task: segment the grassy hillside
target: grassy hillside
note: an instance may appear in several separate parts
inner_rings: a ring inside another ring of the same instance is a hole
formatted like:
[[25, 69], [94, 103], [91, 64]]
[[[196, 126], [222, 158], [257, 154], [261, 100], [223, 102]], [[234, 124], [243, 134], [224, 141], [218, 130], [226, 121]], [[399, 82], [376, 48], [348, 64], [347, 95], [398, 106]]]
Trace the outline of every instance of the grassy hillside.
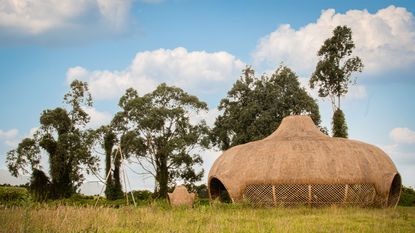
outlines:
[[299, 208], [285, 209], [256, 209], [235, 205], [219, 205], [215, 206], [201, 205], [192, 209], [178, 208], [171, 208], [165, 205], [151, 204], [146, 206], [113, 208], [103, 207], [77, 207], [60, 205], [56, 206], [44, 205], [25, 207], [4, 208], [0, 209], [0, 232], [415, 232], [415, 207], [400, 207], [393, 209], [328, 208], [320, 209]]

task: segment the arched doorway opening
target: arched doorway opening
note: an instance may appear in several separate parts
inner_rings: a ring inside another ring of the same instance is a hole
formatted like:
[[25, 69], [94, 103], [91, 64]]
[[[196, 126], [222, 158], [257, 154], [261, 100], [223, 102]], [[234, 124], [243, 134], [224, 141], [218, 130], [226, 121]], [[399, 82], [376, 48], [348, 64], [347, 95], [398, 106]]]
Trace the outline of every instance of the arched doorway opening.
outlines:
[[212, 178], [210, 181], [209, 188], [209, 193], [211, 200], [213, 200], [217, 199], [221, 202], [226, 203], [232, 203], [232, 201], [226, 188], [220, 180], [216, 178]]
[[387, 202], [388, 207], [395, 207], [397, 204], [399, 200], [401, 192], [401, 178], [399, 174], [397, 172], [394, 177], [391, 184], [390, 191], [389, 189], [388, 204]]

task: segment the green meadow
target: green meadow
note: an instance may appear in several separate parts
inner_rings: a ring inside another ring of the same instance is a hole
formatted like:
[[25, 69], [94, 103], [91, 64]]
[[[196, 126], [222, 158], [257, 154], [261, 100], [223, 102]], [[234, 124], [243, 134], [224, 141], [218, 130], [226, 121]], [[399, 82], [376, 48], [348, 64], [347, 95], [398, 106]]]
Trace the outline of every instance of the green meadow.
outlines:
[[415, 207], [398, 207], [394, 209], [372, 209], [331, 207], [318, 209], [312, 208], [251, 208], [246, 206], [227, 204], [197, 205], [193, 208], [173, 208], [164, 203], [157, 202], [136, 207], [126, 206], [117, 208], [111, 207], [102, 207], [84, 206], [39, 204], [28, 206], [7, 208], [3, 206], [0, 210], [0, 232], [389, 232], [415, 232]]

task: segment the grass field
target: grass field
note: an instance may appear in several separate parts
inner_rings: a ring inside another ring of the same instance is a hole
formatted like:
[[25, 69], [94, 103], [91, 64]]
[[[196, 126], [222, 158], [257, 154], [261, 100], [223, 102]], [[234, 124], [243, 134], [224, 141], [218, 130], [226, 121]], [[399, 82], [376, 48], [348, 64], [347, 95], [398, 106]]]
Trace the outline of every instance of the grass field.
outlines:
[[59, 205], [54, 206], [46, 205], [39, 205], [27, 207], [0, 208], [0, 232], [7, 232], [415, 232], [415, 207], [399, 207], [395, 209], [376, 209], [342, 208], [333, 207], [320, 209], [301, 208], [279, 209], [255, 209], [244, 206], [232, 205], [219, 205], [213, 206], [201, 205], [192, 209], [180, 208], [171, 208], [165, 205], [151, 204], [146, 206], [113, 208], [105, 207], [79, 207]]

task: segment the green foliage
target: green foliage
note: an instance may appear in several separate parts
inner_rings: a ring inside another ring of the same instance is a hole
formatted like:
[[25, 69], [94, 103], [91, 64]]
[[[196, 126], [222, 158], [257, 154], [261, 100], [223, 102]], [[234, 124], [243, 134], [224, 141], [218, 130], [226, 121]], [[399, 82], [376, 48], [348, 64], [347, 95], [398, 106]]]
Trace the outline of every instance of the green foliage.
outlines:
[[207, 136], [209, 130], [204, 121], [193, 123], [190, 122], [190, 116], [202, 110], [207, 110], [207, 104], [201, 101], [195, 96], [190, 95], [179, 88], [175, 87], [170, 87], [163, 83], [152, 92], [140, 97], [134, 89], [129, 88], [119, 102], [119, 106], [123, 109], [114, 118], [112, 124], [117, 131], [121, 133], [121, 146], [123, 153], [126, 157], [134, 156], [145, 172], [153, 176], [156, 181], [155, 193], [161, 197], [166, 197], [169, 186], [173, 186], [176, 180], [181, 180], [186, 183], [191, 183], [200, 180], [203, 175], [203, 170], [196, 172], [193, 166], [202, 164], [202, 159], [195, 148], [202, 148], [207, 147], [209, 142]]
[[241, 78], [235, 83], [224, 99], [222, 99], [218, 108], [223, 112], [216, 120], [211, 134], [211, 138], [214, 144], [224, 150], [230, 147], [256, 140], [260, 140], [269, 135], [278, 127], [284, 117], [291, 115], [296, 115], [305, 114], [309, 115], [318, 126], [320, 122], [320, 116], [318, 106], [314, 99], [309, 96], [304, 88], [300, 87], [297, 75], [290, 69], [284, 66], [280, 66], [271, 76], [264, 75], [259, 78], [255, 78], [255, 72], [250, 66], [243, 70]]
[[332, 102], [333, 106], [336, 106], [335, 99], [337, 96], [338, 100], [337, 108], [340, 108], [340, 97], [347, 94], [349, 85], [354, 81], [351, 77], [352, 72], [361, 72], [363, 68], [363, 63], [359, 57], [351, 57], [352, 51], [355, 47], [352, 37], [352, 32], [350, 28], [346, 26], [337, 26], [333, 32], [333, 36], [327, 39], [319, 50], [317, 55], [320, 57], [320, 61], [318, 62], [315, 70], [309, 82], [311, 89], [318, 87], [318, 92], [320, 97], [325, 97], [329, 96]]
[[[40, 148], [46, 151], [49, 156], [49, 166], [50, 170], [49, 174], [51, 178], [49, 197], [54, 198], [70, 197], [74, 193], [81, 183], [83, 179], [82, 170], [91, 171], [96, 171], [98, 158], [91, 155], [91, 148], [93, 141], [93, 133], [89, 130], [84, 130], [84, 126], [89, 122], [89, 117], [82, 107], [92, 105], [92, 100], [86, 83], [75, 80], [71, 84], [71, 90], [64, 97], [64, 102], [70, 106], [69, 111], [63, 108], [57, 108], [43, 111], [40, 118], [40, 128], [32, 139], [26, 138], [19, 144], [17, 149], [8, 152], [7, 160], [9, 171], [16, 176], [20, 173], [28, 173], [28, 167], [33, 171], [42, 170], [39, 163], [41, 154]], [[35, 173], [35, 177], [39, 178]], [[31, 181], [38, 181], [34, 179]]]
[[[141, 201], [146, 202], [150, 202], [152, 199], [153, 193], [147, 190], [134, 190], [136, 191], [132, 191], [134, 197], [136, 202], [140, 202]], [[131, 196], [131, 192], [129, 192], [128, 195]]]
[[[103, 126], [96, 131], [97, 135], [96, 136], [100, 142], [105, 152], [105, 160], [106, 164], [105, 171], [105, 177], [107, 178], [106, 183], [105, 194], [108, 200], [115, 200], [123, 197], [123, 193], [120, 178], [120, 174], [121, 156], [118, 152], [116, 148], [114, 148], [116, 143], [118, 142], [117, 137], [113, 130], [111, 126]], [[111, 168], [113, 164], [114, 169]]]
[[35, 140], [30, 138], [24, 138], [18, 145], [17, 149], [9, 151], [7, 154], [7, 161], [9, 170], [13, 176], [17, 176], [20, 170], [25, 173], [28, 173], [27, 166], [29, 164], [31, 169], [38, 167], [40, 162], [40, 150]]
[[346, 123], [344, 114], [342, 110], [341, 109], [337, 109], [334, 113], [333, 115], [332, 122], [332, 127], [333, 137], [338, 137], [347, 138], [348, 136], [348, 128]]
[[415, 206], [415, 191], [413, 188], [409, 187], [402, 186], [402, 190], [400, 198], [398, 205], [403, 206]]
[[198, 198], [201, 199], [205, 199], [209, 198], [208, 189], [207, 185], [203, 184], [200, 185], [196, 186], [195, 186], [194, 190], [196, 193]]
[[47, 200], [50, 194], [51, 188], [50, 180], [49, 179], [43, 171], [37, 169], [33, 169], [33, 170], [29, 187], [29, 189], [31, 196], [34, 201], [43, 201]]
[[20, 206], [25, 204], [29, 202], [30, 200], [30, 196], [26, 188], [20, 187], [0, 186], [0, 206], [5, 206], [9, 207], [14, 206]]

